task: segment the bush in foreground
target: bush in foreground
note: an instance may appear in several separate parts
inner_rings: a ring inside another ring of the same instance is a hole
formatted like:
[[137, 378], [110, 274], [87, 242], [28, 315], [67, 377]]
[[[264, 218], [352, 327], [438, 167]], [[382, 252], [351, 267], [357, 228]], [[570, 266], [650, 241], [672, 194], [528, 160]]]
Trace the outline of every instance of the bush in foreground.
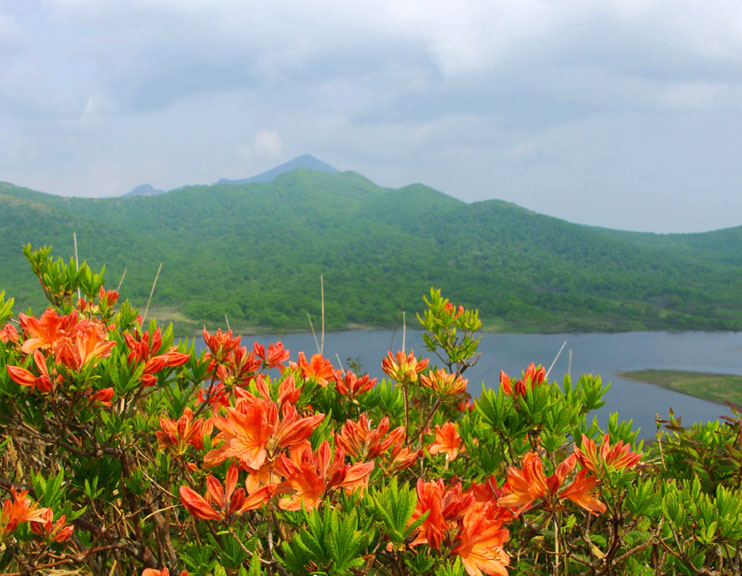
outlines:
[[51, 305], [39, 316], [12, 313], [12, 300], [0, 298], [0, 498], [0, 569], [6, 574], [256, 575], [261, 574], [499, 575], [516, 574], [739, 574], [742, 533], [742, 420], [737, 409], [726, 420], [684, 429], [674, 417], [658, 422], [657, 445], [645, 450], [631, 424], [612, 416], [605, 431], [591, 417], [607, 389], [595, 376], [549, 383], [543, 368], [531, 365], [517, 378], [501, 372], [498, 389], [486, 389], [471, 402], [463, 374], [478, 359], [478, 312], [456, 307], [432, 289], [421, 322], [431, 360], [406, 350], [390, 352], [381, 365], [387, 377], [380, 382], [333, 365], [320, 354], [292, 356], [280, 343], [246, 346], [230, 332], [203, 333], [207, 349], [197, 355], [192, 342], [173, 343], [172, 332], [144, 319], [126, 302], [118, 306], [118, 293], [104, 289], [102, 273], [52, 260], [48, 249], [25, 251]]

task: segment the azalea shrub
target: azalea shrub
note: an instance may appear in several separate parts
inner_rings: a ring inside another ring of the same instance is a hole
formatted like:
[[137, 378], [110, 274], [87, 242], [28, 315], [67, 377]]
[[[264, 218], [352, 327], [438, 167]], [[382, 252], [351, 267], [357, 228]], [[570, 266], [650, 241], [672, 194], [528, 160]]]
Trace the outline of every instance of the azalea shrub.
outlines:
[[13, 313], [13, 300], [0, 294], [0, 571], [5, 574], [213, 575], [308, 574], [440, 575], [575, 574], [739, 574], [742, 529], [742, 419], [738, 408], [722, 420], [685, 429], [674, 414], [658, 422], [657, 441], [645, 447], [632, 424], [613, 414], [603, 429], [591, 413], [602, 405], [607, 386], [595, 375], [552, 383], [542, 367], [528, 365], [519, 376], [500, 373], [473, 400], [467, 392], [466, 370], [478, 360], [478, 312], [454, 305], [433, 288], [425, 300], [428, 308], [420, 318], [427, 350], [393, 350], [380, 360], [385, 377], [379, 380], [333, 364], [319, 353], [291, 352], [280, 343], [249, 345], [230, 331], [203, 332], [206, 347], [199, 353], [191, 340], [174, 341], [172, 330], [145, 320], [135, 308], [104, 286], [104, 272], [52, 259], [49, 248], [24, 250], [50, 304], [41, 314]]

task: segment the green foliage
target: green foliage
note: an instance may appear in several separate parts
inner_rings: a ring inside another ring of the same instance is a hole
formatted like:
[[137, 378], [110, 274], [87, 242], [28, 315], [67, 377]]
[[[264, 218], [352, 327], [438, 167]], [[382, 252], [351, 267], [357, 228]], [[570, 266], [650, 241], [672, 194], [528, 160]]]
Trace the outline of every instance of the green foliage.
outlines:
[[738, 574], [742, 533], [742, 412], [736, 408], [724, 420], [685, 428], [674, 414], [658, 422], [657, 441], [645, 451], [632, 422], [612, 413], [604, 431], [590, 413], [602, 405], [607, 386], [592, 375], [550, 383], [543, 368], [530, 364], [517, 380], [501, 372], [499, 387], [485, 388], [473, 404], [456, 380], [476, 356], [478, 313], [454, 307], [434, 288], [420, 317], [433, 353], [448, 367], [449, 373], [410, 353], [389, 354], [382, 365], [388, 377], [376, 386], [364, 378], [344, 379], [322, 355], [293, 362], [282, 346], [249, 348], [231, 333], [205, 334], [208, 350], [197, 355], [191, 342], [175, 343], [172, 329], [145, 323], [127, 301], [114, 310], [118, 295], [102, 291], [102, 276], [91, 269], [80, 278], [74, 263], [52, 260], [47, 248], [27, 253], [54, 304], [39, 318], [27, 318], [18, 334], [11, 323], [0, 329], [0, 571], [13, 574], [33, 574], [61, 570], [80, 573], [159, 575], [185, 566], [193, 576], [378, 575], [461, 576], [465, 573], [560, 574]]
[[397, 479], [393, 478], [389, 484], [371, 493], [370, 497], [373, 503], [375, 513], [383, 522], [386, 533], [394, 544], [401, 545], [409, 540], [419, 525], [423, 522], [427, 515], [422, 516], [415, 521], [410, 521], [417, 504], [417, 500], [414, 490], [404, 485], [398, 486]]
[[15, 299], [11, 298], [5, 301], [5, 291], [0, 291], [0, 324], [4, 324], [12, 315], [14, 300]]
[[[72, 233], [77, 232], [79, 253], [90, 262], [107, 262], [110, 278], [122, 278], [128, 297], [144, 309], [159, 261], [164, 263], [150, 311], [154, 315], [179, 321], [182, 333], [199, 331], [204, 322], [221, 324], [226, 313], [233, 326], [307, 329], [306, 314], [319, 317], [319, 276], [324, 274], [327, 328], [361, 325], [389, 326], [399, 322], [400, 310], [418, 310], [416, 295], [428, 292], [431, 284], [442, 288], [454, 301], [477, 306], [486, 330], [550, 331], [660, 329], [741, 329], [742, 296], [737, 279], [742, 275], [742, 227], [704, 234], [658, 235], [618, 232], [567, 223], [494, 200], [467, 205], [421, 185], [388, 191], [353, 173], [328, 174], [298, 171], [265, 183], [183, 188], [161, 196], [105, 199], [61, 198], [1, 184], [0, 243], [10, 249], [0, 252], [0, 290], [13, 288], [18, 307], [42, 306], [16, 245], [54, 245], [59, 254], [72, 255]], [[51, 293], [65, 289], [69, 279], [56, 278]], [[459, 318], [451, 327], [463, 332]]]
[[24, 246], [23, 253], [30, 264], [33, 272], [39, 279], [47, 298], [52, 305], [66, 309], [71, 309], [74, 299], [78, 294], [92, 300], [98, 293], [104, 282], [104, 268], [98, 273], [92, 271], [85, 261], [78, 265], [72, 258], [67, 266], [60, 257], [55, 261], [50, 257], [52, 246], [44, 246], [43, 248], [34, 250], [30, 243]]
[[431, 287], [430, 298], [424, 297], [426, 306], [423, 316], [418, 315], [418, 319], [424, 330], [423, 336], [427, 349], [439, 355], [440, 359], [446, 364], [450, 372], [461, 374], [469, 367], [475, 364], [479, 357], [477, 350], [481, 336], [473, 336], [482, 326], [477, 310], [466, 310], [462, 307], [456, 308], [445, 298], [441, 297], [441, 290]]
[[332, 576], [351, 574], [353, 569], [363, 565], [362, 553], [374, 539], [374, 530], [369, 526], [359, 526], [356, 510], [346, 512], [326, 506], [322, 511], [318, 510], [305, 514], [307, 528], [299, 531], [291, 542], [283, 542], [282, 547], [284, 555], [282, 562], [292, 574], [326, 574]]

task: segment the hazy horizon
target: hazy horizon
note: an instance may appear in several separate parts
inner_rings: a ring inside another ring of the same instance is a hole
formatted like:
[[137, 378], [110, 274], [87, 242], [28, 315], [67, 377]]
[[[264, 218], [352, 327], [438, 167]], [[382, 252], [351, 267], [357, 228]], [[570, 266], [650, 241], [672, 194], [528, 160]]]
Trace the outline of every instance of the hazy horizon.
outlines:
[[698, 232], [742, 225], [742, 196], [736, 188], [742, 177], [742, 4], [719, 0], [708, 3], [614, 0], [552, 4], [537, 2], [361, 2], [350, 5], [338, 1], [253, 3], [233, 0], [140, 0], [124, 3], [107, 0], [32, 0], [22, 3], [0, 0], [0, 180], [52, 194], [101, 197], [119, 196], [146, 182], [160, 190], [254, 176], [305, 152], [339, 169], [357, 171], [382, 186], [399, 187], [418, 182], [468, 202], [497, 198], [567, 221], [624, 230], [659, 232]]

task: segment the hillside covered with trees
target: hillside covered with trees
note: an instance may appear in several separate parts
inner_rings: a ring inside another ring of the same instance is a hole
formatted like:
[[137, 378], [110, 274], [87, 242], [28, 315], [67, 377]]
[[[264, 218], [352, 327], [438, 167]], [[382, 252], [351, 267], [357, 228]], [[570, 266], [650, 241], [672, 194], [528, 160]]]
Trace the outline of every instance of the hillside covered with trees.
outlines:
[[468, 204], [417, 183], [400, 189], [382, 188], [355, 172], [326, 173], [299, 169], [266, 182], [183, 187], [162, 195], [99, 199], [58, 197], [0, 182], [0, 289], [16, 295], [16, 309], [41, 305], [38, 288], [20, 249], [25, 244], [54, 246], [53, 254], [69, 259], [73, 254], [73, 231], [77, 236], [79, 257], [97, 267], [106, 263], [107, 286], [115, 288], [126, 271], [120, 291], [143, 309], [159, 265], [163, 263], [151, 309], [161, 320], [173, 319], [181, 331], [224, 321], [225, 314], [234, 328], [308, 329], [307, 312], [317, 319], [320, 309], [320, 275], [324, 277], [326, 322], [329, 329], [359, 326], [390, 326], [400, 322], [401, 311], [416, 312], [432, 284], [463, 305], [478, 307], [486, 329], [500, 331], [576, 331], [666, 329], [742, 329], [742, 226], [708, 233], [659, 235], [616, 231], [574, 224], [495, 200]]

